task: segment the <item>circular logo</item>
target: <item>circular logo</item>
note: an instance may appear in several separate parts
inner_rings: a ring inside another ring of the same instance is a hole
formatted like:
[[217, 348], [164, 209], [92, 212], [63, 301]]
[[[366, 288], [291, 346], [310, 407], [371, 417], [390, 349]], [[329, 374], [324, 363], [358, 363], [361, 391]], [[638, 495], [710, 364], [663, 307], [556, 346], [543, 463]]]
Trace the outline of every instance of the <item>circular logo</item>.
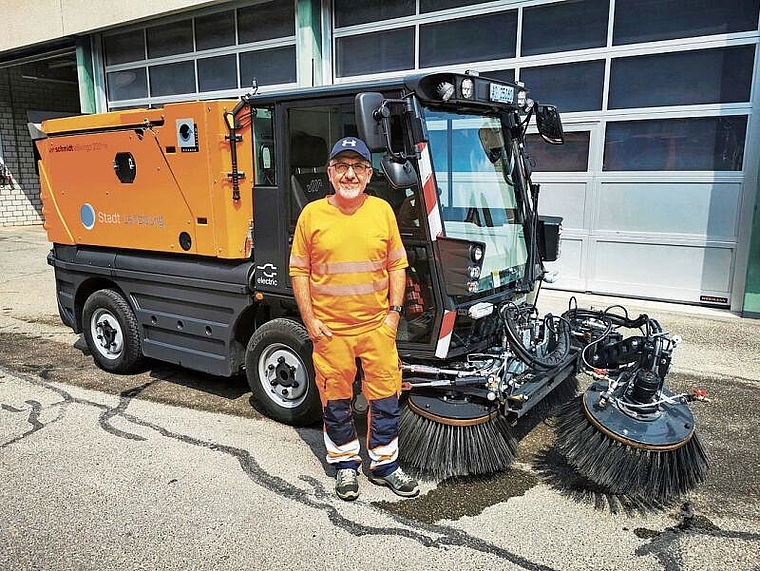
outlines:
[[84, 227], [89, 230], [94, 227], [96, 218], [94, 208], [88, 203], [84, 203], [80, 210], [80, 219]]

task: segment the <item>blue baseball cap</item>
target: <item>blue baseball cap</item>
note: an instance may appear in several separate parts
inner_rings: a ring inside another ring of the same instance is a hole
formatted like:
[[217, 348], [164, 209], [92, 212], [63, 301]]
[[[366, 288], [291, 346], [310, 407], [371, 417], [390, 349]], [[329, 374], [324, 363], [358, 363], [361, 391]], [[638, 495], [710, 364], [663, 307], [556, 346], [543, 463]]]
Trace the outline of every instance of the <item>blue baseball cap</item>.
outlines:
[[344, 137], [336, 142], [333, 147], [329, 156], [329, 160], [331, 160], [341, 153], [346, 152], [353, 152], [359, 155], [367, 161], [371, 163], [372, 161], [371, 153], [364, 141], [356, 137]]

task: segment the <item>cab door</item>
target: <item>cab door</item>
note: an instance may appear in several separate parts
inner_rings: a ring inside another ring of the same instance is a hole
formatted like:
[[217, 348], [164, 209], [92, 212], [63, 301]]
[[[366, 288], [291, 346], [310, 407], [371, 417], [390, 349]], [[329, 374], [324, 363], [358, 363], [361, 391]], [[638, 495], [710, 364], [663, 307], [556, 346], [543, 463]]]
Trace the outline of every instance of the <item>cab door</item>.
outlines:
[[[287, 250], [289, 251], [297, 218], [304, 206], [310, 202], [324, 198], [333, 192], [326, 170], [329, 151], [336, 140], [349, 136], [358, 136], [354, 107], [354, 94], [344, 97], [293, 102], [283, 106], [281, 115], [284, 127], [284, 139], [287, 143], [280, 187], [287, 206]], [[424, 212], [418, 188], [396, 190], [391, 188], [381, 166], [381, 152], [373, 155], [373, 175], [365, 193], [387, 200], [394, 211], [410, 264], [407, 274], [407, 287], [402, 318], [399, 328], [398, 339], [400, 348], [423, 345], [432, 347], [436, 315], [431, 268], [432, 260], [424, 226], [426, 222], [418, 213]]]

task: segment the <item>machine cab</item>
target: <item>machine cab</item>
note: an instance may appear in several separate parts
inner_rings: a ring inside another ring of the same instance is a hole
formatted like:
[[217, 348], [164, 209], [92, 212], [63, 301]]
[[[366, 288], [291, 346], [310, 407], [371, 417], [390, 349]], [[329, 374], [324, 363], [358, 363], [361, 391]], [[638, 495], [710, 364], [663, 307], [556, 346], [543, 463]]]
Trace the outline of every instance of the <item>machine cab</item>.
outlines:
[[[373, 152], [374, 175], [365, 192], [386, 200], [394, 211], [409, 262], [403, 312], [397, 336], [400, 355], [409, 358], [449, 358], [487, 348], [498, 328], [498, 316], [487, 311], [496, 302], [514, 295], [519, 282], [525, 280], [531, 249], [525, 230], [526, 206], [524, 164], [507, 114], [516, 114], [517, 86], [501, 83], [494, 96], [504, 99], [511, 88], [512, 92], [509, 106], [498, 100], [484, 106], [463, 105], [455, 99], [430, 101], [426, 93], [441, 83], [437, 76], [426, 76], [426, 82], [416, 78], [376, 91], [327, 89], [289, 98], [280, 96], [270, 104], [263, 98], [253, 101], [255, 189], [254, 194], [255, 290], [284, 297], [291, 293], [287, 267], [294, 226], [302, 207], [333, 192], [326, 173], [328, 150], [334, 141], [346, 136], [359, 136], [367, 142]], [[462, 90], [461, 82], [452, 88]]]

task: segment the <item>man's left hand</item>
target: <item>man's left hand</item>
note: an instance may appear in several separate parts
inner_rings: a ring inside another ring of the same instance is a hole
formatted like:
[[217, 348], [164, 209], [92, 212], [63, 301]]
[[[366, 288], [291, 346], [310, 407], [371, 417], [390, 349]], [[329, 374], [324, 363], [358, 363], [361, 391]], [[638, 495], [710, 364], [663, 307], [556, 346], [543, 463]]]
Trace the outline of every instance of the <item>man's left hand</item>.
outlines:
[[394, 330], [397, 331], [400, 320], [400, 314], [394, 311], [389, 311], [384, 321], [385, 325]]

